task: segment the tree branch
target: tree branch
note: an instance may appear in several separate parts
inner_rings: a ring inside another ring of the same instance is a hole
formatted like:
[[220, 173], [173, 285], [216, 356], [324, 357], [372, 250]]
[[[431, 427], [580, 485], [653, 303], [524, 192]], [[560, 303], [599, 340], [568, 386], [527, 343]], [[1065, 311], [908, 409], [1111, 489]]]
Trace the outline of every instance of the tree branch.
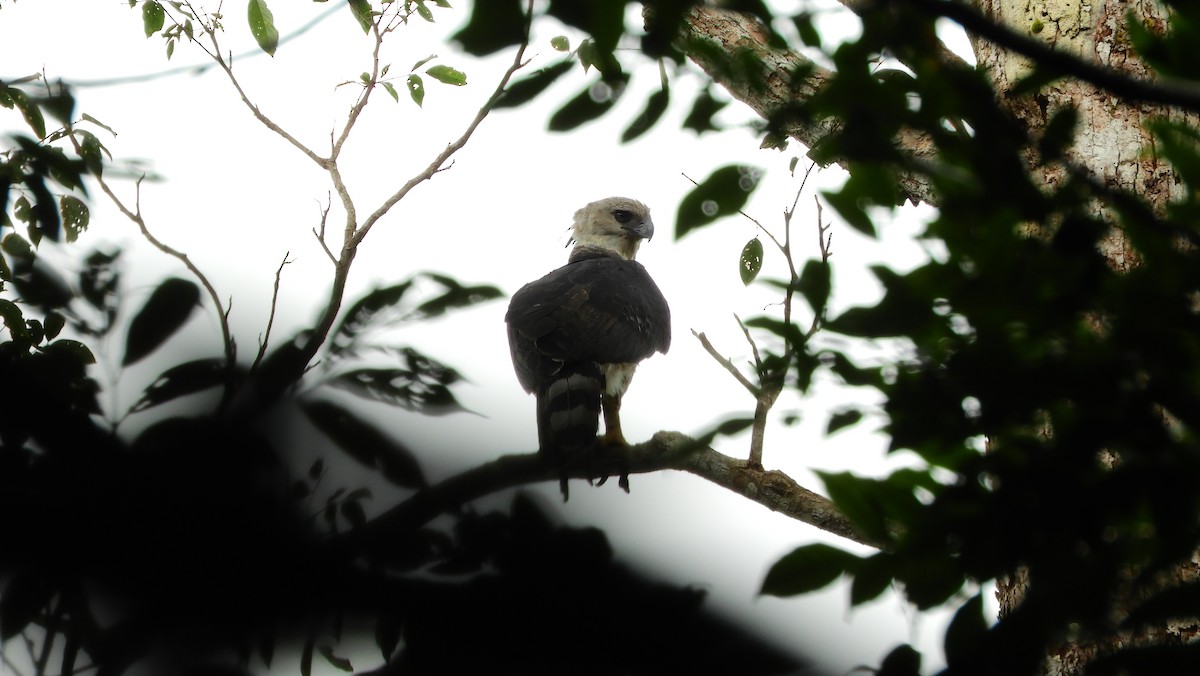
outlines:
[[[681, 49], [716, 82], [766, 120], [781, 122], [781, 132], [811, 148], [837, 130], [838, 122], [832, 119], [813, 120], [788, 112], [797, 110], [797, 104], [815, 96], [834, 75], [796, 51], [775, 49], [769, 46], [765, 29], [753, 16], [705, 5], [691, 8], [680, 26]], [[915, 158], [933, 158], [937, 152], [929, 135], [910, 130], [902, 130], [895, 142]], [[900, 175], [899, 186], [908, 201], [936, 203], [929, 179], [914, 173]], [[745, 73], [750, 64], [756, 64], [757, 72]], [[793, 75], [806, 70], [809, 75], [802, 79]], [[840, 166], [847, 168], [845, 160], [838, 160]], [[748, 53], [752, 58], [743, 58]]]
[[1176, 106], [1200, 113], [1200, 87], [1182, 80], [1161, 80], [1153, 81], [1129, 76], [1111, 68], [1087, 61], [1048, 46], [1045, 42], [1017, 32], [989, 18], [972, 6], [955, 0], [906, 0], [899, 5], [915, 6], [918, 10], [928, 15], [944, 17], [957, 23], [969, 32], [974, 33], [993, 43], [1032, 59], [1041, 66], [1065, 75], [1069, 75], [1108, 91], [1129, 101]]
[[[864, 534], [837, 509], [830, 500], [801, 486], [784, 472], [753, 467], [746, 461], [724, 455], [681, 433], [663, 430], [644, 443], [624, 448], [597, 447], [584, 462], [566, 468], [567, 477], [590, 480], [599, 477], [677, 470], [693, 474], [787, 516], [858, 543], [879, 548], [886, 546]], [[329, 544], [335, 548], [343, 545], [356, 549], [388, 546], [398, 532], [417, 528], [442, 513], [453, 511], [475, 499], [506, 489], [528, 484], [559, 481], [563, 470], [548, 463], [537, 452], [520, 455], [509, 455], [470, 469], [417, 493], [357, 530], [332, 536]]]

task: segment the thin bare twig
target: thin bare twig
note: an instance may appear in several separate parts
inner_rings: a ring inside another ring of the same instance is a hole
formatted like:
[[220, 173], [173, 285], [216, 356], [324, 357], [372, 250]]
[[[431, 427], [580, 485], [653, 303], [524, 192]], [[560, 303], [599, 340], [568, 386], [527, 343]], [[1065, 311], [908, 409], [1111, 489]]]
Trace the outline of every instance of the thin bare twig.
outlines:
[[290, 251], [284, 253], [285, 254], [276, 272], [274, 282], [269, 314], [267, 324], [264, 333], [261, 337], [259, 343], [259, 349], [255, 359], [251, 367], [251, 371], [255, 370], [264, 358], [267, 350], [277, 308], [278, 295], [280, 289], [281, 277], [284, 266], [293, 262], [289, 259]]
[[704, 333], [692, 330], [692, 334], [698, 339], [705, 350], [754, 396], [758, 395], [759, 388], [748, 380], [732, 362], [732, 361], [720, 354], [712, 344]]
[[[236, 344], [231, 333], [228, 320], [228, 313], [215, 288], [207, 277], [191, 260], [187, 254], [168, 245], [157, 238], [149, 229], [141, 213], [140, 206], [140, 192], [141, 178], [135, 184], [135, 206], [132, 210], [118, 197], [101, 174], [93, 171], [92, 175], [103, 192], [125, 217], [136, 225], [144, 239], [160, 251], [180, 261], [202, 285], [217, 311], [223, 340], [225, 357], [227, 368], [232, 369], [236, 359]], [[76, 146], [76, 152], [82, 152], [73, 133], [68, 134]]]
[[527, 7], [525, 38], [519, 47], [510, 66], [505, 72], [492, 93], [460, 136], [449, 144], [426, 168], [411, 178], [369, 215], [355, 228], [356, 212], [343, 183], [336, 162], [330, 162], [327, 168], [338, 192], [347, 208], [347, 222], [342, 249], [338, 257], [328, 303], [300, 352], [306, 362], [314, 356], [324, 342], [340, 309], [350, 266], [357, 252], [357, 248], [375, 224], [416, 186], [430, 179], [441, 170], [448, 160], [469, 141], [475, 131], [491, 111], [514, 74], [527, 63], [523, 57], [528, 45], [534, 2], [530, 0]]
[[336, 266], [338, 261], [336, 257], [329, 248], [325, 240], [328, 215], [331, 208], [331, 195], [327, 193], [327, 201], [325, 207], [321, 210], [320, 225], [319, 231], [314, 227], [312, 231], [322, 249], [332, 263]]

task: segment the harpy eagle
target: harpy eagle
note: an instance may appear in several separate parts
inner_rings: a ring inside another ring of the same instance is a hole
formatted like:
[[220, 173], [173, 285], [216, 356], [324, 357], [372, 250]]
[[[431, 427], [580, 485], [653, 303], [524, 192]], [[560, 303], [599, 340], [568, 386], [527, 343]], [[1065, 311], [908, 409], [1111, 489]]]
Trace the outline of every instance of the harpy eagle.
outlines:
[[639, 362], [657, 352], [667, 353], [671, 340], [670, 313], [667, 301], [644, 267], [633, 259], [643, 239], [650, 240], [655, 230], [647, 206], [633, 199], [612, 197], [591, 203], [575, 212], [572, 228], [573, 249], [566, 265], [519, 289], [512, 298], [506, 316], [511, 354], [518, 379], [525, 391], [536, 394], [540, 454], [563, 471], [561, 486], [565, 500], [567, 493], [565, 466], [595, 445], [601, 409], [605, 423], [604, 444], [626, 446], [619, 419], [620, 403]]

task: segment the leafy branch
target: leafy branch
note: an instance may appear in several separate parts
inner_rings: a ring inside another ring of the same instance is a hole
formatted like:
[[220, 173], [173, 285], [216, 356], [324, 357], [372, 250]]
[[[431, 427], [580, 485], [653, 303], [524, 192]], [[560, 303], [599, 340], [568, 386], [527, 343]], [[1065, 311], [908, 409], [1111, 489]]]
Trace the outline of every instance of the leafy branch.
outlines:
[[[692, 332], [703, 348], [754, 397], [756, 404], [752, 424], [748, 461], [751, 467], [761, 468], [767, 418], [784, 387], [786, 375], [797, 353], [820, 328], [828, 289], [828, 260], [831, 255], [831, 238], [828, 234], [828, 225], [824, 224], [821, 204], [816, 200], [818, 242], [820, 254], [820, 263], [806, 267], [803, 275], [797, 272], [791, 242], [791, 223], [808, 179], [816, 165], [810, 164], [805, 172], [792, 204], [783, 214], [783, 236], [781, 240], [758, 221], [739, 209], [740, 214], [755, 224], [756, 228], [767, 236], [785, 259], [789, 273], [789, 280], [783, 284], [782, 320], [755, 319], [748, 323], [735, 316], [752, 351], [754, 380], [747, 377], [731, 360], [720, 353], [703, 332]], [[802, 334], [795, 330], [792, 319], [794, 293], [801, 288], [815, 286], [822, 286], [824, 292], [809, 297], [814, 313], [809, 328]], [[751, 326], [763, 327], [781, 334], [786, 338], [782, 354], [764, 356], [750, 331]], [[742, 263], [743, 281], [748, 283], [756, 276], [762, 262], [761, 245], [752, 248], [758, 236], [743, 250]]]
[[[324, 155], [306, 145], [276, 122], [254, 102], [239, 80], [232, 61], [221, 46], [219, 35], [223, 29], [220, 13], [204, 13], [188, 1], [174, 6], [189, 29], [185, 32], [225, 74], [243, 104], [263, 126], [283, 139], [326, 172], [344, 213], [340, 244], [331, 246], [326, 237], [329, 206], [322, 209], [319, 228], [312, 229], [322, 248], [335, 265], [330, 291], [321, 314], [299, 348], [288, 356], [282, 372], [273, 372], [270, 387], [280, 389], [299, 379], [326, 341], [340, 311], [351, 266], [360, 245], [374, 226], [413, 189], [446, 168], [453, 155], [464, 146], [498, 101], [515, 72], [527, 64], [524, 57], [533, 12], [531, 1], [525, 15], [525, 38], [518, 48], [512, 62], [488, 98], [461, 134], [453, 140], [423, 169], [409, 179], [363, 218], [343, 178], [339, 159], [375, 88], [382, 86], [391, 91], [390, 85], [382, 80], [388, 71], [381, 61], [382, 47], [386, 36], [407, 22], [414, 11], [429, 21], [428, 7], [394, 3], [377, 12], [364, 2], [350, 2], [350, 9], [371, 41], [370, 69], [363, 74], [361, 90], [340, 128], [331, 132], [329, 152]], [[258, 3], [250, 17], [251, 27], [262, 48], [269, 53], [274, 45], [263, 37], [274, 33], [273, 21], [264, 3]], [[263, 336], [255, 366], [260, 366], [268, 336]], [[161, 28], [166, 21], [147, 24], [147, 34]], [[203, 38], [193, 34], [197, 27]]]

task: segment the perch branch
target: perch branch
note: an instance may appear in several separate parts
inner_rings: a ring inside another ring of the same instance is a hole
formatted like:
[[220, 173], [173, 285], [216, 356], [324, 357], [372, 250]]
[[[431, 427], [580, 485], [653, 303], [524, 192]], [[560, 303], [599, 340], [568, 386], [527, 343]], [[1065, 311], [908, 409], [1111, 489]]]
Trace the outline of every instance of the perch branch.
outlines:
[[[826, 498], [801, 486], [783, 472], [753, 467], [745, 461], [724, 455], [681, 433], [665, 431], [656, 434], [649, 441], [626, 448], [597, 448], [584, 466], [566, 468], [570, 478], [591, 479], [598, 475], [640, 474], [665, 470], [676, 470], [688, 472], [789, 517], [858, 543], [879, 548], [886, 546], [862, 533]], [[505, 456], [468, 470], [422, 490], [357, 530], [331, 536], [330, 545], [338, 550], [342, 544], [354, 549], [386, 547], [398, 531], [418, 528], [442, 513], [453, 511], [475, 499], [503, 490], [534, 483], [559, 481], [561, 470], [544, 461], [537, 453]]]

